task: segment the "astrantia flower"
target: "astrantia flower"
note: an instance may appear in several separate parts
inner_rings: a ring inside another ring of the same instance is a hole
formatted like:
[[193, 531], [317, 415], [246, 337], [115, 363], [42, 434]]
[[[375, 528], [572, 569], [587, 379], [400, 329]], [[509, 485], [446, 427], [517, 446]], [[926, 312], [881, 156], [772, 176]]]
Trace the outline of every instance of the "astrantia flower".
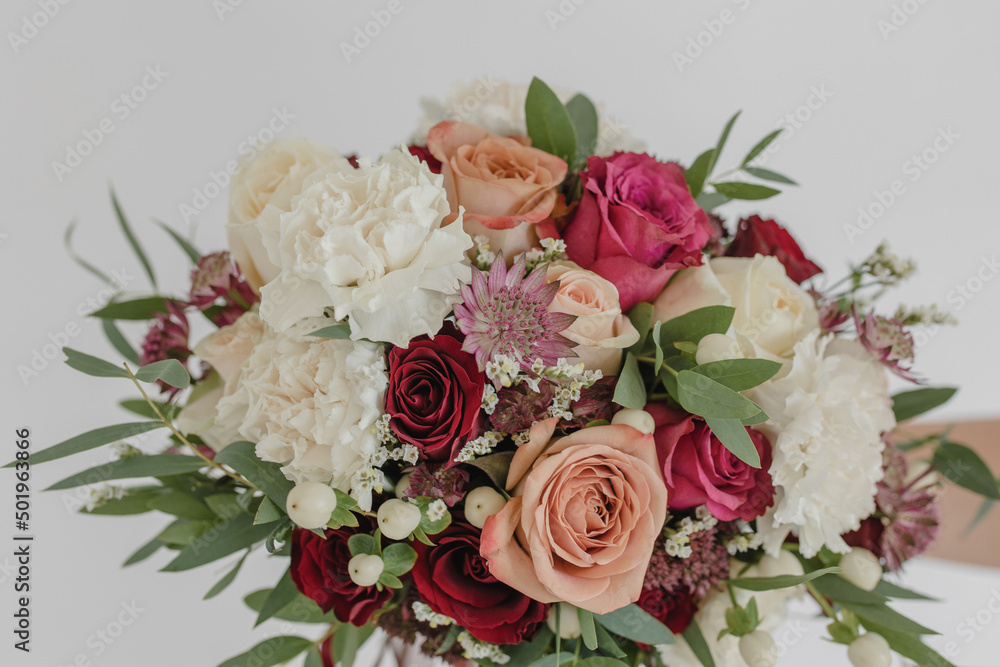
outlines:
[[892, 372], [903, 379], [913, 382], [919, 382], [918, 378], [910, 371], [909, 364], [914, 360], [914, 340], [900, 320], [870, 313], [861, 319], [855, 311], [854, 319], [858, 334], [858, 338], [864, 347]]
[[421, 496], [443, 500], [450, 508], [462, 500], [469, 478], [468, 472], [458, 467], [447, 467], [443, 464], [429, 463], [423, 463], [409, 474], [409, 485], [404, 495], [407, 499]]
[[671, 556], [666, 551], [666, 537], [662, 536], [658, 539], [644, 579], [644, 589], [659, 589], [668, 594], [675, 592], [692, 594], [701, 599], [722, 579], [729, 575], [729, 557], [727, 548], [720, 538], [720, 530], [717, 525], [704, 530], [693, 532], [690, 536], [691, 555], [686, 558]]
[[538, 390], [533, 390], [528, 383], [524, 382], [514, 386], [501, 389], [497, 394], [498, 401], [493, 413], [490, 417], [490, 421], [494, 428], [509, 433], [515, 433], [528, 430], [534, 423], [544, 418], [555, 393], [555, 389], [552, 383], [543, 380], [538, 386]]
[[[155, 314], [155, 319], [143, 342], [140, 366], [169, 359], [175, 359], [187, 365], [187, 360], [192, 354], [189, 344], [189, 324], [183, 307], [171, 301], [166, 301], [167, 312], [159, 312]], [[181, 390], [159, 381], [158, 383], [162, 392], [172, 396]]]
[[219, 306], [211, 315], [212, 322], [221, 327], [231, 324], [260, 299], [244, 279], [228, 251], [222, 251], [208, 254], [198, 259], [196, 268], [192, 271], [189, 303], [203, 311], [213, 306]]
[[481, 370], [495, 356], [501, 354], [511, 358], [525, 370], [529, 370], [536, 359], [541, 359], [546, 366], [554, 366], [560, 358], [573, 357], [572, 342], [559, 333], [569, 327], [576, 320], [575, 316], [562, 313], [550, 312], [549, 307], [559, 288], [559, 282], [546, 283], [546, 267], [541, 265], [524, 278], [526, 262], [524, 255], [519, 256], [511, 269], [507, 269], [501, 254], [491, 267], [488, 277], [477, 269], [472, 269], [472, 285], [463, 285], [461, 290], [462, 302], [454, 307], [459, 327], [466, 336], [462, 349], [474, 354]]

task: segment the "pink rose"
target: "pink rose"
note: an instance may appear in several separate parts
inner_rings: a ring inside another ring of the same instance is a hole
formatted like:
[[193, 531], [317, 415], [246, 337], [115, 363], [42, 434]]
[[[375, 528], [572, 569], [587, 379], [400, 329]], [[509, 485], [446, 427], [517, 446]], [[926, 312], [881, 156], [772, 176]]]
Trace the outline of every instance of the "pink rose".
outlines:
[[689, 414], [674, 410], [662, 404], [648, 404], [645, 409], [654, 417], [656, 450], [663, 467], [664, 480], [669, 492], [669, 509], [674, 510], [687, 510], [705, 504], [713, 516], [722, 521], [742, 520], [750, 521], [762, 515], [773, 502], [774, 490], [769, 470], [772, 462], [771, 445], [763, 434], [753, 429], [747, 429], [761, 460], [761, 468], [754, 468], [740, 460], [726, 448], [711, 431], [705, 422]]
[[583, 194], [575, 213], [562, 234], [567, 244], [569, 259], [607, 278], [618, 288], [622, 308], [625, 312], [640, 301], [650, 301], [658, 295], [676, 270], [702, 264], [702, 251], [713, 235], [710, 219], [690, 195], [682, 168], [674, 163], [662, 163], [645, 154], [617, 153], [607, 158], [593, 156], [588, 159], [587, 170], [580, 174], [583, 187]]
[[529, 442], [520, 447], [513, 458], [506, 484], [513, 495], [500, 512], [485, 521], [480, 548], [494, 577], [539, 602], [565, 601], [598, 614], [608, 613], [638, 600], [653, 547], [665, 521], [667, 493], [658, 467], [653, 438], [627, 425], [612, 425], [587, 428], [551, 441], [557, 420], [551, 419], [533, 425]]
[[566, 177], [568, 165], [559, 158], [530, 146], [530, 140], [524, 137], [502, 137], [472, 125], [455, 121], [443, 121], [428, 132], [428, 151], [442, 163], [441, 170], [451, 209], [450, 221], [456, 219], [460, 205], [465, 208], [464, 227], [471, 236], [484, 235], [489, 238], [493, 252], [502, 250], [508, 258], [538, 245], [539, 235], [533, 226], [547, 219], [556, 205], [559, 186]]

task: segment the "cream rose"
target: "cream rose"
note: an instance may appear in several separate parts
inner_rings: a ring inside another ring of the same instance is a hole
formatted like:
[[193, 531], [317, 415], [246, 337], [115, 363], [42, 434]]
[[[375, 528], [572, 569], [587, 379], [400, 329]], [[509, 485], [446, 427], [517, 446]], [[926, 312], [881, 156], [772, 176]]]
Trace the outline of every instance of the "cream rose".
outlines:
[[601, 370], [604, 375], [617, 375], [621, 366], [623, 349], [635, 344], [641, 337], [627, 316], [621, 312], [617, 288], [607, 280], [568, 261], [550, 262], [546, 275], [546, 282], [560, 281], [560, 286], [549, 310], [576, 315], [578, 319], [561, 333], [576, 344], [574, 351], [589, 370]]
[[665, 321], [703, 307], [717, 305], [733, 306], [735, 310], [731, 332], [739, 347], [739, 353], [730, 355], [766, 359], [783, 363], [786, 373], [796, 344], [812, 332], [819, 330], [819, 317], [813, 298], [787, 277], [784, 267], [775, 257], [757, 255], [752, 258], [716, 258], [703, 265], [683, 270], [669, 283], [654, 303], [654, 320]]
[[264, 244], [281, 273], [261, 290], [260, 316], [277, 330], [285, 330], [303, 318], [321, 315], [326, 307], [332, 308], [337, 319], [349, 319], [352, 338], [388, 342], [405, 347], [415, 336], [436, 334], [455, 303], [459, 301], [460, 285], [472, 278], [466, 251], [474, 245], [459, 223], [441, 227], [450, 209], [441, 176], [431, 173], [425, 163], [398, 148], [374, 164], [362, 159], [358, 169], [338, 163], [313, 175], [287, 212], [281, 215], [278, 237], [264, 236]]
[[335, 151], [317, 142], [302, 138], [284, 138], [271, 141], [263, 151], [248, 161], [233, 178], [230, 190], [227, 233], [231, 254], [248, 282], [256, 292], [278, 275], [279, 269], [269, 257], [262, 243], [262, 234], [276, 235], [279, 213], [289, 210], [292, 198], [300, 193], [305, 180], [317, 170], [335, 162], [347, 162]]
[[371, 484], [364, 479], [370, 457], [380, 445], [371, 428], [381, 413], [387, 381], [382, 346], [368, 342], [317, 338], [307, 335], [329, 323], [323, 318], [302, 320], [283, 333], [268, 329], [247, 360], [219, 403], [217, 422], [239, 423], [238, 431], [243, 438], [257, 443], [256, 454], [263, 460], [282, 464], [284, 476], [297, 483], [309, 481], [327, 483], [355, 497], [367, 510], [370, 506]]

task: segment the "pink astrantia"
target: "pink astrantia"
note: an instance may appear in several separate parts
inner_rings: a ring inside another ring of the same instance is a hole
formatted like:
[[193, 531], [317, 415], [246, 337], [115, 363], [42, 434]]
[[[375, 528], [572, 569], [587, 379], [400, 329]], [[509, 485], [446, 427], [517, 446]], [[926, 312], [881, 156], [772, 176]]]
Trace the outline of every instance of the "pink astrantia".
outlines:
[[892, 372], [903, 379], [913, 382], [920, 381], [911, 371], [908, 365], [914, 360], [914, 340], [900, 320], [870, 313], [861, 319], [855, 310], [854, 317], [860, 343]]
[[729, 576], [729, 557], [727, 548], [719, 538], [720, 531], [718, 526], [692, 533], [690, 544], [692, 552], [690, 557], [684, 558], [669, 555], [666, 550], [666, 539], [663, 535], [658, 539], [645, 576], [644, 588], [668, 591], [689, 591], [699, 598], [703, 598], [721, 580]]
[[559, 333], [569, 327], [576, 320], [575, 316], [562, 313], [550, 312], [549, 307], [559, 288], [559, 281], [545, 284], [547, 265], [539, 266], [525, 278], [526, 259], [522, 253], [508, 271], [501, 253], [493, 263], [488, 275], [473, 267], [471, 285], [463, 285], [461, 291], [463, 302], [455, 306], [455, 313], [459, 327], [466, 337], [462, 349], [474, 355], [481, 370], [499, 353], [514, 359], [523, 370], [528, 370], [536, 359], [540, 359], [548, 366], [555, 365], [559, 358], [573, 357], [572, 342]]
[[200, 258], [191, 275], [190, 303], [203, 311], [213, 306], [220, 306], [212, 311], [211, 319], [219, 327], [231, 324], [260, 299], [245, 281], [228, 251], [222, 251], [208, 254]]

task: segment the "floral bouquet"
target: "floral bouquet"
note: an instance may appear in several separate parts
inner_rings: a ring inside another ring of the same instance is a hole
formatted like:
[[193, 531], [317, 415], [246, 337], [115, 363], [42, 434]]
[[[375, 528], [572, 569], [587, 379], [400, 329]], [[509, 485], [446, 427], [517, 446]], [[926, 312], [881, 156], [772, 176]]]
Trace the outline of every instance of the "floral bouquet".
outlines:
[[[225, 590], [258, 547], [289, 564], [279, 582], [245, 598], [260, 623], [273, 617], [321, 626], [313, 637], [273, 636], [222, 667], [277, 665], [304, 655], [305, 666], [355, 665], [356, 651], [372, 634], [454, 665], [774, 666], [779, 651], [771, 635], [790, 596], [810, 596], [828, 620], [829, 636], [857, 667], [890, 665], [892, 650], [922, 665], [950, 665], [921, 640], [933, 631], [895, 612], [891, 599], [922, 597], [884, 578], [928, 547], [937, 529], [936, 493], [946, 479], [996, 500], [996, 479], [971, 449], [941, 436], [910, 437], [896, 425], [947, 401], [955, 389], [923, 387], [889, 396], [888, 373], [918, 384], [911, 327], [947, 321], [934, 307], [876, 313], [873, 301], [914, 269], [882, 246], [839, 281], [828, 281], [782, 225], [755, 215], [728, 224], [713, 210], [732, 200], [766, 200], [793, 180], [757, 165], [779, 132], [768, 134], [732, 169], [716, 174], [735, 115], [717, 143], [687, 166], [654, 158], [584, 96], [555, 92], [537, 78], [527, 87], [482, 80], [426, 107], [427, 117], [408, 144], [373, 160], [344, 155], [307, 139], [277, 139], [247, 154], [231, 183], [227, 250], [204, 255], [167, 227], [194, 265], [188, 294], [166, 297], [116, 199], [118, 221], [151, 280], [153, 294], [115, 301], [95, 312], [120, 358], [113, 363], [67, 348], [68, 365], [92, 376], [129, 379], [142, 397], [121, 403], [143, 420], [96, 429], [30, 456], [33, 465], [118, 442], [112, 462], [61, 480], [54, 490], [91, 485], [88, 514], [123, 515], [158, 511], [174, 519], [126, 561], [127, 566], [169, 551], [165, 571], [180, 572], [232, 557], [231, 568], [205, 597]], [[140, 351], [131, 345], [121, 322], [149, 321]], [[139, 448], [121, 441], [158, 429], [166, 435], [162, 445]], [[107, 482], [138, 478], [149, 481], [124, 488]]]

